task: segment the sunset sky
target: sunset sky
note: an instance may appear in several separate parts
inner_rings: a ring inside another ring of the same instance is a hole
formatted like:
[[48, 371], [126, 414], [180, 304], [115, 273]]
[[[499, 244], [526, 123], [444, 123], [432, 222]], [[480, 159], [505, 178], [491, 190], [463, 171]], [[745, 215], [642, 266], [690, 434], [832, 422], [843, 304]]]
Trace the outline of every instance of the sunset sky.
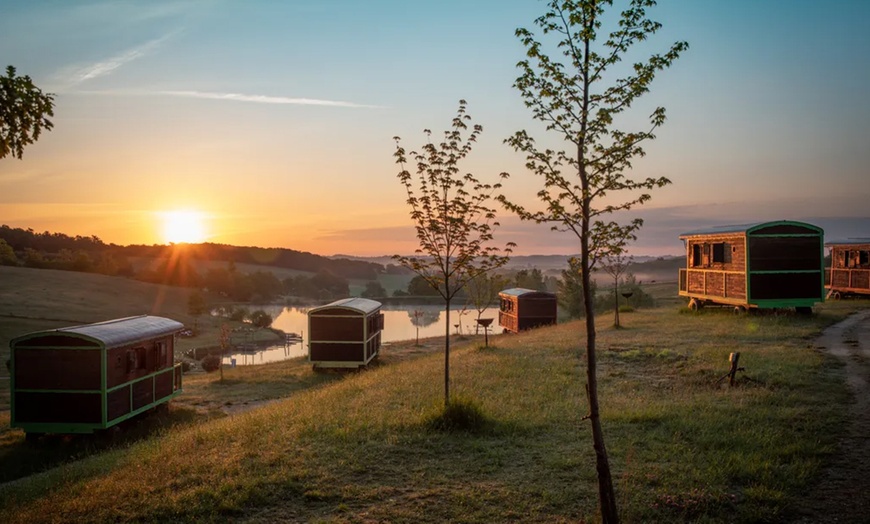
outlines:
[[[494, 183], [502, 170], [511, 173], [503, 192], [533, 208], [540, 181], [523, 169], [524, 159], [501, 142], [513, 132], [525, 128], [547, 142], [512, 85], [524, 51], [513, 32], [544, 12], [544, 3], [534, 0], [455, 0], [119, 1], [0, 1], [0, 67], [11, 65], [56, 96], [55, 129], [25, 150], [23, 159], [0, 159], [0, 224], [98, 237], [117, 244], [165, 242], [163, 218], [182, 211], [201, 213], [205, 241], [289, 248], [324, 254], [384, 255], [412, 252], [416, 244], [393, 156], [395, 134], [412, 150], [424, 143], [423, 128], [439, 133], [449, 125], [461, 97], [484, 132], [464, 169]], [[634, 249], [635, 254], [680, 254], [679, 233], [709, 225], [783, 219], [810, 221], [825, 228], [828, 237], [870, 236], [870, 54], [870, 2], [855, 0], [661, 0], [651, 15], [665, 26], [643, 49], [644, 53], [663, 52], [676, 40], [688, 40], [691, 49], [659, 77], [630, 117], [640, 123], [655, 105], [666, 106], [669, 120], [635, 165], [635, 177], [668, 176], [674, 184], [655, 192], [650, 203], [633, 214], [647, 220]], [[523, 224], [505, 214], [498, 239], [517, 242], [519, 254], [570, 254], [579, 251], [575, 237], [547, 232], [546, 226]]]

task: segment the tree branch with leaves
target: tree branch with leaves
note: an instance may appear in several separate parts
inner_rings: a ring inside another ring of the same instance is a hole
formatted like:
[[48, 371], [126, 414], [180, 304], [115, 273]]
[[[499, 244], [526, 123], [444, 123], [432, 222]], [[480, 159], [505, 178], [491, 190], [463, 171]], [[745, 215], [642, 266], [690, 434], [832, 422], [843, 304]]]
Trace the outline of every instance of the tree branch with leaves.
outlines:
[[15, 67], [7, 65], [6, 76], [0, 76], [0, 160], [10, 154], [18, 159], [22, 159], [24, 147], [38, 140], [43, 130], [50, 131], [54, 125], [47, 117], [53, 117], [54, 99], [54, 94], [45, 94], [37, 87], [33, 83], [29, 76], [17, 76]]
[[535, 212], [501, 195], [498, 200], [522, 219], [549, 225], [555, 231], [572, 232], [580, 241], [580, 270], [586, 315], [587, 388], [589, 403], [588, 417], [592, 426], [602, 519], [606, 523], [618, 523], [618, 514], [600, 418], [596, 366], [594, 308], [590, 273], [601, 258], [621, 254], [643, 223], [639, 218], [622, 225], [611, 218], [613, 212], [628, 211], [650, 200], [649, 191], [671, 183], [666, 177], [631, 178], [628, 173], [633, 167], [633, 160], [644, 156], [643, 143], [655, 138], [654, 131], [665, 122], [665, 110], [661, 106], [652, 111], [646, 129], [625, 131], [616, 127], [616, 121], [638, 98], [647, 93], [657, 73], [672, 64], [689, 46], [684, 42], [676, 42], [663, 54], [653, 54], [644, 61], [633, 63], [623, 75], [617, 67], [632, 47], [645, 41], [659, 30], [662, 25], [647, 18], [646, 9], [655, 6], [655, 0], [630, 0], [620, 13], [617, 25], [608, 33], [601, 31], [606, 9], [613, 7], [614, 0], [550, 0], [545, 14], [534, 21], [545, 39], [554, 46], [554, 58], [547, 54], [538, 35], [525, 28], [516, 29], [516, 34], [526, 49], [526, 58], [516, 64], [521, 73], [514, 83], [535, 119], [544, 123], [547, 131], [561, 136], [568, 144], [568, 150], [541, 149], [526, 131], [518, 131], [505, 142], [525, 156], [527, 169], [542, 179], [543, 187], [536, 195], [545, 207]]
[[[467, 103], [462, 99], [450, 129], [444, 132], [442, 141], [436, 144], [431, 141], [431, 131], [424, 130], [427, 140], [419, 152], [404, 150], [399, 137], [395, 137], [396, 147], [394, 158], [400, 169], [398, 177], [407, 192], [407, 201], [419, 244], [414, 256], [394, 255], [394, 259], [426, 281], [445, 301], [446, 324], [445, 335], [445, 407], [449, 406], [450, 366], [450, 305], [456, 294], [477, 277], [506, 264], [515, 244], [509, 242], [502, 249], [491, 245], [494, 230], [498, 225], [495, 209], [490, 205], [494, 193], [502, 187], [500, 183], [490, 184], [482, 182], [473, 174], [460, 172], [459, 162], [467, 157], [483, 128], [479, 125], [468, 126], [471, 118], [466, 112]], [[413, 175], [407, 168], [412, 165], [415, 170]], [[508, 177], [504, 172], [499, 177]]]

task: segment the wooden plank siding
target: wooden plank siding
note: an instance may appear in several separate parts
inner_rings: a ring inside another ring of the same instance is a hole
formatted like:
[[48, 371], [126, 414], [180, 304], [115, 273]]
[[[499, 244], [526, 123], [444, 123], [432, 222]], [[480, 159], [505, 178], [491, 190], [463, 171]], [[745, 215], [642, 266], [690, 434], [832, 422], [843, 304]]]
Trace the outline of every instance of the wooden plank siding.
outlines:
[[825, 270], [825, 287], [832, 292], [851, 294], [870, 294], [870, 243], [849, 243], [847, 244], [828, 244], [831, 248], [831, 267]]
[[687, 269], [680, 269], [680, 291], [682, 295], [698, 295], [703, 297], [718, 298], [742, 301], [746, 300], [746, 247], [745, 236], [740, 234], [690, 238], [686, 243]]

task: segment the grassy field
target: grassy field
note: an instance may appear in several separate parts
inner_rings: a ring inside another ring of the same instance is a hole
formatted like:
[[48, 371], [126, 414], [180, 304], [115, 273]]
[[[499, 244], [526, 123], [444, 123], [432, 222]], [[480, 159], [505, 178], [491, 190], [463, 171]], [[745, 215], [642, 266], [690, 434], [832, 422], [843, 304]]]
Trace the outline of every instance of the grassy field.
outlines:
[[[17, 456], [30, 452], [42, 472], [0, 484], [0, 522], [207, 521], [438, 522], [571, 521], [597, 520], [595, 474], [583, 389], [582, 324], [575, 322], [513, 336], [495, 336], [488, 349], [471, 340], [457, 346], [452, 359], [453, 394], [477, 404], [488, 419], [480, 431], [450, 433], [429, 429], [443, 396], [443, 356], [436, 351], [402, 359], [385, 349], [382, 364], [362, 372], [316, 374], [298, 361], [229, 370], [222, 384], [215, 375], [185, 376], [185, 394], [144, 434], [98, 448], [97, 439], [27, 449], [20, 431], [9, 430], [0, 413], [0, 460], [25, 470]], [[624, 329], [613, 330], [610, 314], [599, 317], [600, 371], [603, 422], [622, 516], [626, 522], [762, 522], [786, 519], [789, 501], [802, 495], [833, 450], [844, 413], [834, 408], [849, 399], [838, 365], [814, 348], [811, 341], [821, 329], [869, 303], [846, 301], [823, 305], [816, 316], [735, 316], [725, 309], [691, 314], [672, 306], [622, 314]], [[714, 384], [728, 369], [728, 353], [742, 352], [738, 388]]]

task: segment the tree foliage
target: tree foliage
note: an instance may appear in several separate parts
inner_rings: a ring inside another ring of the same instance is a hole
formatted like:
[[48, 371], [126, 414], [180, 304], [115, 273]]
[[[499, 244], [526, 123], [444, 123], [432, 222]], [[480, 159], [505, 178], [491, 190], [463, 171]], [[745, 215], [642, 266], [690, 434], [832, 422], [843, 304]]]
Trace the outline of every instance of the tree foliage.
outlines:
[[252, 325], [259, 328], [267, 328], [272, 325], [273, 319], [268, 313], [261, 309], [257, 309], [250, 313], [249, 319]]
[[[567, 312], [569, 318], [576, 319], [583, 318], [586, 313], [583, 291], [583, 284], [579, 261], [574, 257], [569, 258], [569, 267], [561, 272], [561, 278], [557, 285], [557, 298], [562, 309]], [[595, 280], [590, 280], [591, 293], [594, 297], [597, 290], [597, 286]]]
[[[500, 189], [501, 183], [490, 184], [479, 181], [473, 174], [460, 172], [459, 164], [470, 152], [483, 127], [476, 124], [469, 130], [468, 123], [471, 119], [466, 112], [466, 102], [461, 100], [450, 129], [444, 132], [443, 140], [436, 144], [431, 141], [431, 131], [424, 130], [427, 140], [419, 152], [408, 152], [402, 147], [400, 138], [396, 137], [395, 161], [400, 167], [398, 178], [406, 190], [411, 219], [414, 223], [419, 246], [414, 256], [393, 256], [396, 261], [425, 280], [445, 301], [446, 322], [445, 343], [445, 407], [449, 405], [450, 302], [470, 281], [480, 275], [506, 264], [514, 244], [509, 242], [502, 250], [489, 244], [493, 239], [493, 229], [498, 226], [494, 209], [488, 204], [494, 192]], [[411, 161], [415, 166], [415, 175], [406, 168]]]
[[365, 288], [361, 294], [362, 298], [379, 298], [387, 296], [387, 291], [379, 281], [373, 281], [368, 281]]
[[466, 287], [468, 303], [472, 305], [477, 312], [476, 320], [479, 322], [485, 310], [492, 304], [497, 302], [499, 296], [499, 292], [507, 286], [508, 282], [507, 278], [498, 274], [482, 274], [471, 280]]
[[614, 327], [620, 327], [619, 306], [619, 286], [620, 278], [628, 269], [632, 262], [633, 257], [629, 256], [622, 252], [607, 255], [602, 261], [601, 266], [603, 270], [613, 278]]
[[0, 159], [4, 158], [9, 155], [22, 159], [24, 147], [38, 140], [43, 130], [48, 131], [52, 130], [53, 124], [48, 117], [53, 117], [54, 101], [54, 95], [44, 93], [37, 87], [33, 83], [29, 76], [17, 76], [15, 67], [9, 65], [6, 69], [6, 76], [0, 76]]
[[[621, 225], [612, 218], [612, 213], [629, 210], [651, 199], [648, 191], [671, 183], [666, 177], [633, 179], [628, 175], [635, 159], [644, 156], [643, 143], [654, 138], [654, 131], [665, 122], [665, 110], [661, 106], [653, 110], [645, 129], [625, 131], [617, 126], [618, 119], [639, 97], [648, 92], [657, 72], [670, 66], [688, 46], [685, 42], [676, 42], [663, 54], [655, 54], [620, 70], [621, 61], [635, 45], [646, 40], [660, 29], [661, 25], [647, 18], [646, 9], [655, 5], [655, 0], [630, 0], [618, 16], [618, 24], [608, 33], [602, 30], [606, 9], [613, 6], [613, 0], [550, 0], [545, 14], [535, 20], [543, 36], [522, 27], [515, 32], [526, 49], [526, 58], [517, 63], [521, 73], [514, 83], [534, 117], [567, 142], [567, 150], [542, 149], [524, 129], [505, 140], [511, 147], [525, 155], [527, 168], [544, 182], [537, 195], [544, 207], [536, 211], [502, 197], [501, 202], [522, 219], [550, 225], [553, 230], [571, 232], [580, 240], [580, 269], [586, 314], [587, 389], [599, 485], [599, 498], [603, 522], [618, 522], [618, 515], [600, 419], [597, 387], [594, 314], [589, 274], [602, 257], [621, 253], [643, 223], [639, 218]], [[544, 40], [555, 47], [554, 57], [546, 54]]]

